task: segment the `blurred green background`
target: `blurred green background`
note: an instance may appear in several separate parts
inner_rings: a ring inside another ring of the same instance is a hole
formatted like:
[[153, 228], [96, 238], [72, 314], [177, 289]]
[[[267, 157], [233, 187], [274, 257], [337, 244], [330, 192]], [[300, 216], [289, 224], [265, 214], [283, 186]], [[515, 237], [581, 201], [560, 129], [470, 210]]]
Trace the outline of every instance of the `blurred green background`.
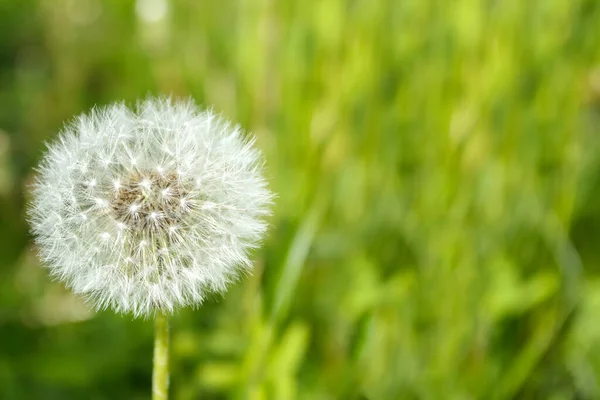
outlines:
[[38, 263], [23, 215], [34, 167], [63, 122], [95, 105], [160, 93], [194, 97], [255, 133], [265, 154], [272, 189], [279, 195], [265, 247], [255, 253], [255, 274], [235, 284], [225, 296], [214, 296], [198, 310], [182, 310], [172, 320], [172, 396], [176, 399], [600, 399], [600, 2], [596, 0], [306, 0], [302, 1], [250, 0], [0, 0], [0, 399], [148, 399], [150, 390], [153, 323], [107, 312], [94, 313], [56, 281], [52, 282]]

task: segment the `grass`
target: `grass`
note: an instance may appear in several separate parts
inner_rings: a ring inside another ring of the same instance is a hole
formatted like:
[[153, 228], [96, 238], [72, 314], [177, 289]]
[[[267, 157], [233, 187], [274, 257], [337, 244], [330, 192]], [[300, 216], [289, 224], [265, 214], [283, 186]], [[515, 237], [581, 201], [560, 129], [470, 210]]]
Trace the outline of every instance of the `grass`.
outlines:
[[81, 0], [0, 1], [0, 252], [3, 266], [0, 278], [0, 379], [6, 399], [40, 398], [147, 399], [151, 372], [152, 324], [106, 313], [92, 314], [38, 267], [22, 216], [30, 174], [44, 146], [66, 120], [94, 105], [121, 99], [130, 102], [149, 93], [191, 95], [255, 133], [266, 156], [272, 189], [279, 194], [269, 239], [256, 255], [256, 270], [224, 296], [212, 299], [198, 310], [183, 310], [173, 320], [172, 398], [327, 399], [588, 399], [600, 397], [600, 267], [600, 186], [600, 35], [600, 4], [594, 0], [500, 1], [376, 1], [308, 0], [301, 2], [264, 0], [170, 1], [165, 15], [151, 23], [153, 1]]

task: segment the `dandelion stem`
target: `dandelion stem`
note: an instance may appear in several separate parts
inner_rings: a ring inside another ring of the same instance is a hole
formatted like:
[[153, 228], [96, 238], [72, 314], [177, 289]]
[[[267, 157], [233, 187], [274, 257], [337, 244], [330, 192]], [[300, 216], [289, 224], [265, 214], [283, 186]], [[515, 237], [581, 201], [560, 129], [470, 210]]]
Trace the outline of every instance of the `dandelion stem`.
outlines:
[[157, 313], [155, 317], [155, 335], [154, 346], [153, 367], [152, 400], [168, 400], [169, 371], [169, 365], [168, 361], [169, 353], [169, 338], [168, 315], [161, 313]]

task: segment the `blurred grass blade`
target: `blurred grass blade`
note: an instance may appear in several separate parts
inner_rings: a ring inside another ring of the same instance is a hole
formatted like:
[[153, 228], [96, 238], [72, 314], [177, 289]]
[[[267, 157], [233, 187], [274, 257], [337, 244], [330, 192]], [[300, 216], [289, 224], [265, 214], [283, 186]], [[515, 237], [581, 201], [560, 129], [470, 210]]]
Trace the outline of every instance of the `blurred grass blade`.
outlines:
[[283, 265], [282, 272], [276, 286], [276, 289], [271, 316], [271, 321], [275, 322], [288, 312], [290, 301], [295, 291], [301, 272], [318, 229], [321, 223], [326, 204], [325, 190], [317, 190], [317, 194], [304, 219], [298, 228], [290, 246]]

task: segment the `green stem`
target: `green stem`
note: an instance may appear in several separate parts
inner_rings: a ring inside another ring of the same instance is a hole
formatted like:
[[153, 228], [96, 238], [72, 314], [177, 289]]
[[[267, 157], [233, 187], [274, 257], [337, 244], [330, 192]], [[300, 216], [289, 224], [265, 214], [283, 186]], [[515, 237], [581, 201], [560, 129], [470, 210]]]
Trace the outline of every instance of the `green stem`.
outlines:
[[153, 368], [152, 393], [152, 400], [168, 400], [169, 371], [169, 365], [168, 361], [169, 353], [169, 337], [168, 316], [165, 314], [157, 313], [155, 317], [155, 336], [154, 345]]

